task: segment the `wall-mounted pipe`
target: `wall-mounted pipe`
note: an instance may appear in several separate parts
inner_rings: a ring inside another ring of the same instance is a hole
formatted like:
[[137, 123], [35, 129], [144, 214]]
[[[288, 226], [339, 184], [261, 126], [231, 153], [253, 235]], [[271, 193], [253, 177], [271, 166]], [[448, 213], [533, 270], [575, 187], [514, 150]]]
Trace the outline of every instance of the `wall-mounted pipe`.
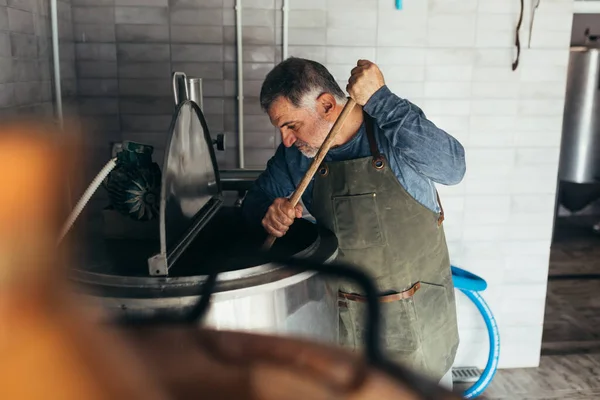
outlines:
[[55, 114], [61, 129], [63, 128], [63, 119], [62, 96], [61, 82], [60, 65], [59, 40], [58, 29], [58, 23], [57, 0], [50, 0], [51, 24], [52, 41], [53, 55], [54, 78], [55, 96]]
[[289, 22], [289, 0], [283, 0], [282, 7], [282, 47], [283, 45], [282, 54], [282, 60], [288, 59], [288, 40], [289, 28], [288, 30]]
[[[53, 53], [52, 52], [53, 62], [54, 88], [55, 88], [55, 108], [54, 113], [61, 130], [64, 128], [64, 124], [62, 98], [61, 75], [60, 68], [60, 59], [59, 42], [57, 0], [50, 0], [51, 37]], [[66, 202], [68, 207], [72, 209], [72, 198], [71, 183], [68, 177], [65, 182], [66, 186]]]
[[195, 102], [203, 112], [205, 111], [203, 107], [203, 97], [202, 78], [190, 77], [188, 81], [189, 87], [188, 86], [190, 100]]
[[243, 110], [243, 56], [242, 49], [243, 51], [242, 42], [242, 9], [241, 0], [236, 0], [235, 6], [236, 22], [236, 37], [237, 59], [237, 89], [238, 111], [238, 164], [239, 168], [245, 168], [244, 151], [244, 128], [243, 119], [244, 115]]

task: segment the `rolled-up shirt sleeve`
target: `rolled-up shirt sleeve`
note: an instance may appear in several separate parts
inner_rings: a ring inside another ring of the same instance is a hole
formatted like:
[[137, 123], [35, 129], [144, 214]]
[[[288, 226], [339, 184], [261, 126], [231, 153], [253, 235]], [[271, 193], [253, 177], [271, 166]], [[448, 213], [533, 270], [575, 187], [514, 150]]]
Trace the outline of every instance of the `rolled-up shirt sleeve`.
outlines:
[[459, 141], [427, 119], [422, 110], [411, 102], [392, 93], [387, 86], [383, 86], [372, 96], [364, 107], [365, 111], [372, 116], [391, 144], [417, 172], [437, 183], [448, 185], [458, 184], [463, 178], [466, 170], [465, 155], [464, 149]]

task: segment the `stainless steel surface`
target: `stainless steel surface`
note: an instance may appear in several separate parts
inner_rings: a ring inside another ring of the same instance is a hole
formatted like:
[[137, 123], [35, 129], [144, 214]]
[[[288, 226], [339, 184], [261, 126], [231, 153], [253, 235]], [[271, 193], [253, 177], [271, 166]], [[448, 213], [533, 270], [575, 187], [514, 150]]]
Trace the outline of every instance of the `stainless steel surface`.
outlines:
[[566, 98], [564, 113], [563, 128], [559, 173], [559, 180], [577, 183], [600, 183], [600, 89], [600, 50], [593, 48], [576, 47], [571, 49], [568, 72]]
[[173, 72], [172, 77], [172, 85], [175, 105], [179, 105], [182, 101], [189, 100], [189, 91], [187, 81], [187, 75], [182, 72]]
[[[335, 342], [337, 338], [337, 295], [336, 284], [310, 272], [298, 272], [270, 262], [265, 258], [254, 258], [249, 254], [244, 255], [245, 242], [255, 240], [255, 247], [259, 248], [264, 237], [255, 238], [244, 233], [231, 233], [231, 228], [240, 224], [236, 217], [224, 223], [219, 220], [220, 212], [198, 236], [167, 277], [156, 277], [140, 274], [136, 266], [130, 267], [130, 260], [124, 260], [123, 250], [128, 248], [130, 256], [136, 250], [128, 244], [112, 249], [120, 264], [115, 264], [101, 242], [89, 243], [89, 261], [76, 263], [81, 267], [73, 269], [72, 278], [77, 282], [85, 297], [109, 311], [108, 317], [183, 317], [198, 300], [208, 273], [215, 269], [205, 260], [219, 254], [217, 265], [229, 265], [218, 276], [207, 323], [217, 329], [232, 329], [309, 337], [315, 339]], [[316, 262], [331, 262], [337, 255], [337, 239], [333, 233], [307, 221], [299, 220], [282, 240], [277, 244], [297, 258], [309, 257]], [[239, 242], [244, 246], [223, 244], [224, 237]], [[307, 242], [298, 247], [298, 240], [308, 238]], [[232, 266], [226, 259], [235, 259], [240, 257]], [[225, 215], [239, 215], [234, 209], [234, 213]]]
[[[332, 284], [312, 273], [307, 272], [294, 275], [264, 284], [217, 292], [213, 296], [210, 309], [205, 320], [205, 324], [216, 329], [229, 330], [237, 330], [293, 336], [300, 336], [332, 343], [337, 341], [338, 323], [337, 292]], [[155, 316], [161, 314], [182, 315], [197, 303], [199, 296], [189, 296], [154, 298], [98, 297], [94, 300], [111, 313], [134, 316]]]
[[203, 101], [202, 82], [202, 78], [193, 78], [191, 77], [187, 79], [187, 84], [189, 92], [189, 100], [193, 101], [199, 106], [202, 111], [203, 109]]
[[247, 191], [264, 170], [240, 169], [234, 169], [230, 170], [220, 170], [220, 178], [223, 190], [230, 191]]
[[194, 102], [203, 110], [203, 102], [202, 79], [195, 77], [189, 77], [183, 72], [178, 71], [172, 73], [172, 86], [175, 104], [178, 105], [186, 100], [190, 100]]
[[160, 252], [147, 261], [150, 275], [168, 275], [169, 264], [174, 263], [188, 243], [193, 239], [196, 232], [222, 204], [222, 199], [215, 154], [205, 121], [197, 105], [187, 99], [180, 103], [172, 121], [162, 171], [161, 195], [159, 220], [160, 232]]
[[[337, 342], [338, 316], [336, 284], [310, 272], [300, 272], [270, 263], [264, 254], [256, 253], [264, 239], [265, 232], [259, 227], [244, 227], [239, 208], [223, 208], [223, 194], [213, 146], [203, 114], [195, 101], [183, 100], [178, 105], [171, 124], [162, 170], [161, 204], [159, 220], [160, 240], [123, 240], [100, 237], [90, 238], [80, 250], [72, 274], [85, 296], [120, 317], [146, 316], [159, 318], [184, 316], [196, 302], [208, 275], [212, 272], [219, 272], [207, 324], [218, 329], [230, 329], [308, 337], [314, 340]], [[272, 251], [281, 256], [308, 257], [315, 262], [329, 262], [337, 256], [338, 241], [332, 232], [304, 220], [298, 220]], [[244, 175], [252, 182], [259, 171]]]

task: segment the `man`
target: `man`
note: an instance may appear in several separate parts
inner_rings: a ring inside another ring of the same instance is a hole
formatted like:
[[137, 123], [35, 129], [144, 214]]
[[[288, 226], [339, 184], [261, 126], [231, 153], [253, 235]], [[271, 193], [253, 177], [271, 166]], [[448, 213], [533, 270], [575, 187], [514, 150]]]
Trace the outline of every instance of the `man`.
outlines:
[[[304, 204], [318, 222], [336, 233], [339, 243], [338, 260], [360, 266], [374, 278], [381, 294], [383, 342], [387, 356], [435, 379], [451, 383], [451, 368], [458, 344], [455, 302], [448, 252], [442, 225], [443, 213], [434, 184], [452, 185], [461, 182], [465, 172], [464, 148], [456, 139], [434, 125], [416, 105], [393, 94], [385, 84], [383, 75], [376, 65], [366, 60], [359, 60], [348, 81], [347, 91], [359, 106], [352, 111], [302, 199]], [[295, 189], [344, 106], [346, 99], [343, 92], [325, 67], [313, 61], [291, 57], [279, 64], [267, 75], [260, 94], [261, 105], [282, 135], [282, 143], [247, 195], [243, 205], [243, 212], [248, 221], [262, 225], [268, 233], [282, 237], [296, 218], [301, 218], [303, 210], [300, 205], [293, 208], [287, 199]], [[358, 286], [343, 281], [340, 285], [340, 344], [354, 349], [362, 344], [365, 331], [365, 303]]]

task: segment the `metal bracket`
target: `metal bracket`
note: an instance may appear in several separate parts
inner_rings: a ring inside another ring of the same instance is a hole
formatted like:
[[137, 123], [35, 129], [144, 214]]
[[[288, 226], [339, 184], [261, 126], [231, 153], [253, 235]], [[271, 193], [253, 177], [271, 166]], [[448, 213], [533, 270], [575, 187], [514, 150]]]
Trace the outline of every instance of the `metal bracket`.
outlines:
[[168, 267], [167, 254], [160, 253], [153, 256], [148, 259], [149, 272], [151, 276], [164, 276], [168, 275], [169, 265]]

